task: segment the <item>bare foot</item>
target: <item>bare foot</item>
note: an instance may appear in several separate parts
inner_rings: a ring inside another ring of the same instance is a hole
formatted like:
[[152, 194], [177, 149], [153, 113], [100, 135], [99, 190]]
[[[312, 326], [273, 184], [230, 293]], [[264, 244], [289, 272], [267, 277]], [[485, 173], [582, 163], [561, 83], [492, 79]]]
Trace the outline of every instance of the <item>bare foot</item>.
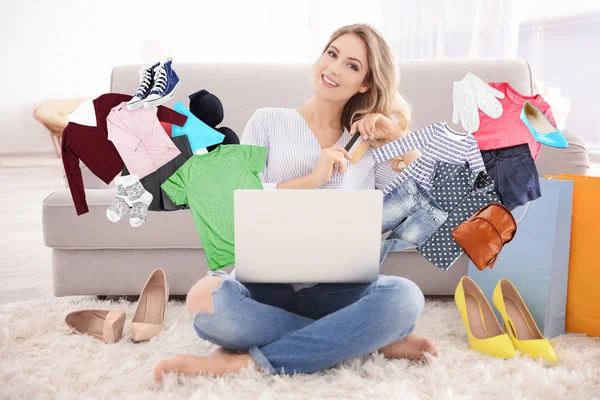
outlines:
[[410, 334], [401, 340], [388, 345], [378, 350], [381, 353], [388, 358], [410, 358], [419, 359], [423, 358], [425, 352], [431, 353], [432, 355], [437, 356], [437, 352], [435, 347], [429, 339], [419, 337], [413, 334]]
[[220, 376], [229, 372], [236, 372], [251, 364], [258, 370], [259, 368], [252, 360], [248, 353], [234, 354], [229, 353], [223, 349], [219, 348], [209, 356], [181, 355], [177, 355], [167, 360], [163, 360], [157, 364], [154, 370], [154, 374], [155, 382], [160, 382], [164, 374], [168, 372], [172, 372], [181, 373], [187, 375], [203, 375], [212, 374], [215, 376]]

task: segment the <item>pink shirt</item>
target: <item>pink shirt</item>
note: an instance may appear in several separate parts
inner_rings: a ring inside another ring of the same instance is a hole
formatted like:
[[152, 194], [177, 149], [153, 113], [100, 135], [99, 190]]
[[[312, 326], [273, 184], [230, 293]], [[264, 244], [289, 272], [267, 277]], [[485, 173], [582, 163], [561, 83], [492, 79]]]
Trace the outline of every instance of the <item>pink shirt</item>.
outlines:
[[[112, 108], [106, 119], [107, 124], [108, 138], [114, 145], [130, 173], [138, 175], [140, 179], [152, 173], [179, 155], [180, 151], [174, 144], [157, 118], [157, 107], [147, 108], [143, 107], [133, 110], [127, 110], [126, 101]], [[168, 110], [176, 115], [176, 111]]]
[[493, 150], [520, 144], [528, 143], [532, 157], [535, 161], [541, 147], [540, 143], [536, 141], [525, 124], [521, 121], [520, 116], [524, 101], [529, 101], [535, 106], [555, 125], [555, 121], [549, 104], [545, 101], [541, 95], [529, 96], [525, 96], [519, 93], [506, 82], [500, 83], [490, 83], [489, 85], [505, 94], [504, 98], [499, 100], [503, 108], [503, 112], [499, 119], [492, 119], [479, 109], [480, 126], [478, 130], [472, 133], [476, 139], [480, 150]]

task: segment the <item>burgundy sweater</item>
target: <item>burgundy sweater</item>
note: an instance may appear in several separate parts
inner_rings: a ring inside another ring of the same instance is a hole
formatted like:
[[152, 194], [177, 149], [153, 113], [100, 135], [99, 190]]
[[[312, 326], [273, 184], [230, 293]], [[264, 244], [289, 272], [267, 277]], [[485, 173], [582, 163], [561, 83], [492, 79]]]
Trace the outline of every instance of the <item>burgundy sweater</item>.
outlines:
[[[97, 126], [93, 127], [70, 122], [64, 130], [62, 136], [62, 159], [67, 179], [77, 214], [82, 215], [89, 211], [86, 199], [83, 180], [79, 164], [80, 160], [97, 176], [108, 185], [122, 170], [124, 163], [114, 145], [107, 137], [107, 126], [106, 119], [112, 108], [123, 102], [131, 99], [131, 95], [115, 93], [106, 93], [93, 100]], [[188, 117], [163, 106], [158, 106], [157, 117], [159, 121], [183, 126]]]

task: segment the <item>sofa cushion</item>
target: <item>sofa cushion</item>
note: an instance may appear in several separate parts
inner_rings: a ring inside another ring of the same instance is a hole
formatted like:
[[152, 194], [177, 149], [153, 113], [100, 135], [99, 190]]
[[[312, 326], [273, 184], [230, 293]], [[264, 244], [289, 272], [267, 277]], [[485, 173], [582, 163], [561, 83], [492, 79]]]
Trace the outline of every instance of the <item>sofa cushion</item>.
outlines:
[[85, 189], [89, 209], [88, 213], [77, 216], [69, 189], [58, 190], [46, 197], [43, 203], [42, 216], [44, 240], [46, 247], [68, 249], [95, 249], [194, 248], [201, 249], [202, 245], [189, 209], [184, 210], [156, 212], [149, 211], [146, 222], [139, 228], [129, 226], [129, 212], [119, 221], [115, 223], [109, 221], [106, 216], [106, 210], [116, 196], [116, 188], [108, 189]]

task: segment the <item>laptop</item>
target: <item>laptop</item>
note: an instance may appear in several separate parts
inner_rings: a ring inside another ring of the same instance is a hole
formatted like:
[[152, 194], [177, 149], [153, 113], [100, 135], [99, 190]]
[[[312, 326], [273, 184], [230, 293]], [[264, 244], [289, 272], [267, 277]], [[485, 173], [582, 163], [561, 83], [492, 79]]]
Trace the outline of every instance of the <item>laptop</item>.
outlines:
[[382, 220], [383, 194], [378, 190], [325, 190], [288, 189], [284, 190], [235, 190], [234, 197], [235, 274], [238, 281], [253, 283], [298, 283], [302, 282], [321, 283], [367, 283], [375, 281], [379, 274]]

